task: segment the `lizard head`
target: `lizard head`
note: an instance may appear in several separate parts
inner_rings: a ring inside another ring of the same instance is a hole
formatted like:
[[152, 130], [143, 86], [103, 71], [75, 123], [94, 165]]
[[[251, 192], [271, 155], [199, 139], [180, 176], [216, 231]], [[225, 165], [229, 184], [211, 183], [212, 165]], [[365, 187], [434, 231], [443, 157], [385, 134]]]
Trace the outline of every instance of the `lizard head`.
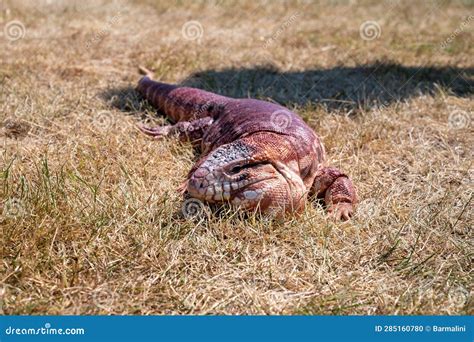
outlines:
[[263, 160], [256, 159], [254, 149], [240, 141], [222, 146], [211, 152], [190, 176], [187, 187], [189, 194], [195, 198], [203, 200], [210, 203], [227, 202], [244, 206], [246, 201], [258, 201], [265, 189], [265, 182], [276, 177], [276, 170], [270, 163]]
[[266, 154], [255, 146], [245, 143], [245, 141], [239, 140], [222, 146], [214, 150], [202, 160], [188, 178], [187, 191], [194, 198], [211, 203], [218, 203], [227, 202], [234, 206], [252, 210], [258, 208], [264, 211], [268, 209], [293, 208], [299, 206], [304, 190], [304, 185], [299, 177], [293, 177], [291, 172], [287, 170], [285, 166], [275, 161], [270, 162]]

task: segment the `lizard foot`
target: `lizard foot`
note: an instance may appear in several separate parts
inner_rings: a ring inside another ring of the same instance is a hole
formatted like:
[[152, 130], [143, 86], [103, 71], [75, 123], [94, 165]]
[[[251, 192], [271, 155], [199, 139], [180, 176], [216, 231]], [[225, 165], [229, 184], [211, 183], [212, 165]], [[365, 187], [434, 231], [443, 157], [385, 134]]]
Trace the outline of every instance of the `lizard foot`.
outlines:
[[335, 219], [333, 220], [340, 221], [340, 220], [345, 221], [350, 220], [354, 212], [353, 206], [351, 203], [347, 203], [343, 202], [344, 203], [337, 203], [331, 206], [328, 210], [329, 214]]
[[139, 126], [139, 129], [146, 134], [158, 138], [167, 136], [170, 134], [172, 126], [159, 126], [153, 127]]

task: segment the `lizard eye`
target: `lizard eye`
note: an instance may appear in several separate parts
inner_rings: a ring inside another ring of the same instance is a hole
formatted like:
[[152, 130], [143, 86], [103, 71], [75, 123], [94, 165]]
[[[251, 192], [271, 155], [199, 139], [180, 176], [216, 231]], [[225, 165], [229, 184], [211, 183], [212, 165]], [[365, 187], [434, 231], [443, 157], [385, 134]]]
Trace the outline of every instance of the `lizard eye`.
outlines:
[[243, 169], [243, 167], [241, 166], [234, 166], [230, 171], [230, 172], [235, 174], [236, 173], [237, 173]]
[[267, 164], [266, 162], [256, 162], [252, 163], [249, 163], [235, 166], [230, 169], [230, 173], [231, 173], [235, 174], [238, 173], [244, 169], [250, 169], [259, 167], [259, 166]]

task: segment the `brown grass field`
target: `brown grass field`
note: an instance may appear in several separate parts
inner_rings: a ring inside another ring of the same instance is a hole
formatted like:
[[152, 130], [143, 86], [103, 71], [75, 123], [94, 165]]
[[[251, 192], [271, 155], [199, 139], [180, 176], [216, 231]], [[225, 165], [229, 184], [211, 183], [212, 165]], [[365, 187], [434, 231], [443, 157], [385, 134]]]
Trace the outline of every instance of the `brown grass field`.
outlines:
[[[0, 172], [0, 222], [1, 228], [0, 311], [4, 314], [286, 314], [473, 314], [473, 171], [474, 1], [460, 1], [241, 1], [89, 1], [8, 0], [0, 2]], [[360, 202], [355, 218], [345, 223], [332, 222], [318, 203], [310, 203], [301, 216], [282, 221], [230, 211], [211, 212], [194, 219], [186, 219], [181, 212], [182, 199], [176, 190], [197, 157], [190, 145], [173, 139], [155, 141], [136, 130], [138, 123], [166, 123], [133, 89], [140, 77], [137, 66], [149, 67], [161, 81], [186, 84], [234, 97], [251, 97], [278, 102], [299, 113], [323, 138], [331, 164], [348, 172], [357, 186]]]

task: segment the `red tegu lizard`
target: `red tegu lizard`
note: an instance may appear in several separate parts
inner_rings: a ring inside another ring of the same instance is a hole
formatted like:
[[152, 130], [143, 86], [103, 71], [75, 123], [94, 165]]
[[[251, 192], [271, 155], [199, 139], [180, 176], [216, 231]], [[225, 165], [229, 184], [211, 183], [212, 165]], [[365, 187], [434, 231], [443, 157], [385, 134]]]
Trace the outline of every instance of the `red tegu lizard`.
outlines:
[[325, 166], [325, 150], [320, 139], [310, 127], [296, 114], [277, 104], [253, 99], [234, 99], [197, 89], [156, 82], [146, 76], [140, 80], [137, 89], [152, 105], [176, 124], [151, 128], [142, 127], [143, 132], [156, 137], [177, 135], [182, 139], [189, 139], [203, 153], [189, 173], [184, 186], [190, 196], [208, 203], [229, 203], [233, 206], [249, 210], [258, 210], [263, 213], [282, 214], [299, 211], [303, 208], [309, 195], [315, 195], [323, 199], [328, 209], [337, 219], [348, 220], [353, 214], [356, 201], [356, 194], [352, 183], [347, 175], [337, 169]]

